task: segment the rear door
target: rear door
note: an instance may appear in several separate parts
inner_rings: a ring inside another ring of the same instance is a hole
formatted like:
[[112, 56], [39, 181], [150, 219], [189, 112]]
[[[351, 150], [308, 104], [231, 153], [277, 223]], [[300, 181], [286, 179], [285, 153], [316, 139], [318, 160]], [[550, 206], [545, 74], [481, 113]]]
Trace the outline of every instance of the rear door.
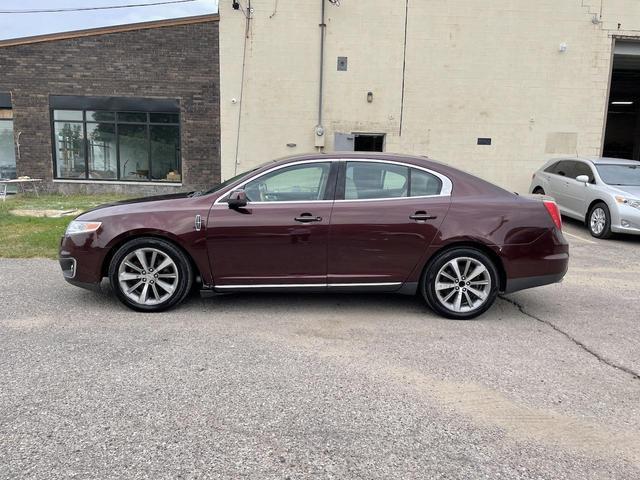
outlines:
[[573, 162], [566, 160], [562, 160], [555, 164], [555, 165], [549, 172], [549, 190], [547, 194], [554, 198], [562, 213], [567, 213], [567, 193], [568, 179], [573, 173]]
[[413, 270], [436, 235], [450, 205], [451, 182], [448, 178], [431, 171], [395, 162], [377, 160], [347, 161], [342, 163], [329, 234], [328, 281], [330, 287], [337, 288], [357, 286], [382, 288], [392, 290], [399, 288]]
[[299, 164], [282, 166], [253, 178], [237, 189], [244, 189], [249, 201], [245, 208], [231, 209], [222, 197], [212, 206], [207, 224], [207, 239], [210, 261], [216, 288], [226, 289], [296, 287], [326, 289], [328, 233], [338, 166], [326, 161], [306, 161]]

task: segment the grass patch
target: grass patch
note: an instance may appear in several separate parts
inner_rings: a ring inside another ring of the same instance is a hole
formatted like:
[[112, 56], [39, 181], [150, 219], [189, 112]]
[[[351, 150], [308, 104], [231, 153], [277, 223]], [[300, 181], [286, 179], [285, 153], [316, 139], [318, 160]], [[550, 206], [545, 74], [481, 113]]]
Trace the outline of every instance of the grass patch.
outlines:
[[9, 211], [17, 209], [44, 209], [67, 210], [77, 209], [86, 210], [103, 204], [121, 200], [128, 197], [120, 195], [109, 194], [105, 195], [42, 195], [38, 197], [19, 195], [8, 197], [5, 202], [0, 202], [0, 257], [15, 258], [31, 258], [36, 257], [57, 258], [60, 239], [72, 217], [50, 218], [23, 217], [12, 215]]

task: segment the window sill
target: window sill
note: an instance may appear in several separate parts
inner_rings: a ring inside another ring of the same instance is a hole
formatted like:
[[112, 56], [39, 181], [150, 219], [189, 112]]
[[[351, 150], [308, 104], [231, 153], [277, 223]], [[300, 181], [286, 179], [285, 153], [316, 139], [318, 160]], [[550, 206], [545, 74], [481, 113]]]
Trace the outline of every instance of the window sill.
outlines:
[[77, 179], [53, 179], [53, 183], [65, 183], [88, 184], [101, 184], [124, 185], [151, 186], [160, 186], [181, 187], [183, 184], [179, 182], [164, 182], [142, 181], [121, 181], [99, 180]]

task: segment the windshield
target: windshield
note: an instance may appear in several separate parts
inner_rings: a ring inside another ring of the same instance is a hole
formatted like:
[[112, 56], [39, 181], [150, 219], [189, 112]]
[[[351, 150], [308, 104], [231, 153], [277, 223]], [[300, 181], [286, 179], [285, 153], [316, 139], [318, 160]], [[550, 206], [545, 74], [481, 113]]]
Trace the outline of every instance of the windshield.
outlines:
[[596, 167], [600, 176], [604, 182], [609, 185], [624, 186], [640, 186], [640, 163], [637, 165], [597, 165]]

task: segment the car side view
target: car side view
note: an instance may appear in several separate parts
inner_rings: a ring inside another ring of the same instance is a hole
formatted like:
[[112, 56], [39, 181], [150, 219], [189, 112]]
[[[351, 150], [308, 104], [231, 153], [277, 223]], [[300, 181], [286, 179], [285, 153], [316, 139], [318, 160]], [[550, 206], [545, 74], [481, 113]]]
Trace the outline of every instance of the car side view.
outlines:
[[420, 294], [433, 310], [449, 319], [473, 319], [490, 308], [499, 292], [507, 293], [560, 281], [568, 270], [568, 245], [562, 236], [560, 214], [555, 203], [542, 197], [530, 198], [519, 196], [450, 166], [421, 157], [387, 154], [304, 154], [269, 163], [205, 191], [119, 202], [84, 213], [71, 223], [60, 245], [60, 262], [65, 280], [84, 288], [97, 288], [106, 276], [120, 301], [137, 311], [161, 311], [179, 304], [196, 283], [204, 294], [261, 291], [326, 292], [394, 292], [409, 295]]
[[548, 195], [555, 199], [563, 215], [585, 222], [592, 236], [599, 238], [608, 238], [614, 233], [624, 233], [640, 235], [640, 161], [611, 158], [574, 158], [550, 160], [533, 175], [530, 189], [530, 193]]

